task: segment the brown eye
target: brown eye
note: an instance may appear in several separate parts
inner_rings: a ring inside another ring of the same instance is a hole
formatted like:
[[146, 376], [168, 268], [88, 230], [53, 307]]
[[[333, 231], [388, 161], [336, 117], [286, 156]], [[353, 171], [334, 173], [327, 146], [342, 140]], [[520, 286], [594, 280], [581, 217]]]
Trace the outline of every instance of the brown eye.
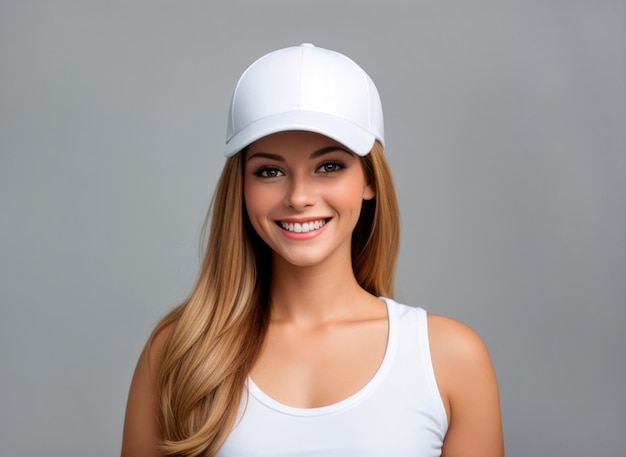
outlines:
[[283, 174], [280, 170], [276, 168], [267, 167], [259, 170], [255, 173], [258, 176], [264, 178], [273, 178], [278, 177], [283, 175]]
[[323, 164], [318, 168], [318, 172], [324, 173], [335, 172], [340, 170], [345, 167], [341, 164], [337, 162], [328, 162]]

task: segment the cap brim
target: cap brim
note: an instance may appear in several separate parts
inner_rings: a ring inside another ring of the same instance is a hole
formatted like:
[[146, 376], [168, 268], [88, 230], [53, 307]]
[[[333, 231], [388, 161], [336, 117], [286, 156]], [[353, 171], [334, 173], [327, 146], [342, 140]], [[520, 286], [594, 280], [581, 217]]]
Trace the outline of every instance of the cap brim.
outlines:
[[[227, 141], [225, 151], [225, 156], [230, 157], [257, 140], [271, 134], [286, 131], [307, 131], [322, 134], [342, 144], [355, 153], [361, 156], [367, 155], [371, 150], [377, 137], [357, 125], [344, 119], [323, 113], [307, 111], [292, 111], [274, 115], [258, 120], [242, 129]], [[381, 138], [377, 139], [382, 142]]]

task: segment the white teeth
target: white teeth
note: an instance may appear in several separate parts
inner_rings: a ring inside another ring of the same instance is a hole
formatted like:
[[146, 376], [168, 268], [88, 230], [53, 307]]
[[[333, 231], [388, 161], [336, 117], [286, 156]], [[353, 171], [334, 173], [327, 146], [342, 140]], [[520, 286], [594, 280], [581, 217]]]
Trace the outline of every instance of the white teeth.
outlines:
[[282, 228], [288, 231], [298, 233], [306, 233], [310, 231], [317, 230], [324, 226], [326, 222], [323, 218], [319, 220], [307, 222], [302, 223], [280, 222]]

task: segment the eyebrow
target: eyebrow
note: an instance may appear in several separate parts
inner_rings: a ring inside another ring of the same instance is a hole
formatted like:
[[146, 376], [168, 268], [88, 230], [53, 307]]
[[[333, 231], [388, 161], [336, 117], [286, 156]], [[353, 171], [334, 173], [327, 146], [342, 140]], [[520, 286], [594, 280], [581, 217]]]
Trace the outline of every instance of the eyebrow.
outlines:
[[[335, 151], [339, 151], [344, 152], [350, 155], [354, 154], [350, 151], [340, 146], [333, 145], [318, 150], [311, 153], [309, 157], [311, 159], [317, 158], [324, 155]], [[265, 158], [274, 160], [282, 162], [285, 162], [285, 158], [281, 155], [267, 152], [260, 152], [262, 151], [251, 154], [245, 161], [248, 161], [254, 158]]]

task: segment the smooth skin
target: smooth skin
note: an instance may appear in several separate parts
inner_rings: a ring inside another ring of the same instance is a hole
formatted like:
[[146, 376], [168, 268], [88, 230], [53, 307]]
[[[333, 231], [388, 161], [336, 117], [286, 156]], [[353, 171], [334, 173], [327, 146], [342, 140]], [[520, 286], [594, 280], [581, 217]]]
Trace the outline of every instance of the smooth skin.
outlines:
[[156, 377], [158, 358], [167, 334], [167, 330], [158, 334], [150, 347], [146, 346], [139, 358], [131, 384], [127, 403], [123, 434], [121, 457], [160, 457], [164, 455], [158, 448], [161, 438], [157, 419], [158, 415], [156, 397]]
[[[319, 407], [335, 403], [359, 391], [374, 375], [384, 356], [388, 331], [388, 322], [384, 303], [361, 288], [355, 278], [351, 265], [350, 240], [363, 200], [374, 198], [374, 190], [366, 180], [360, 158], [333, 140], [314, 133], [293, 131], [272, 134], [247, 147], [244, 169], [244, 197], [249, 217], [254, 228], [273, 251], [270, 324], [264, 345], [250, 376], [267, 395], [284, 404], [304, 408]], [[467, 326], [443, 316], [428, 315], [430, 347], [435, 374], [449, 424], [442, 451], [443, 457], [502, 457], [504, 453], [497, 382], [487, 349], [477, 334]], [[125, 421], [122, 457], [161, 457], [157, 447], [159, 437], [155, 406], [155, 366], [165, 335], [165, 331], [140, 358], [131, 386]], [[284, 229], [285, 224], [308, 223], [314, 230], [294, 232]], [[322, 227], [315, 230], [315, 221], [323, 221]]]

